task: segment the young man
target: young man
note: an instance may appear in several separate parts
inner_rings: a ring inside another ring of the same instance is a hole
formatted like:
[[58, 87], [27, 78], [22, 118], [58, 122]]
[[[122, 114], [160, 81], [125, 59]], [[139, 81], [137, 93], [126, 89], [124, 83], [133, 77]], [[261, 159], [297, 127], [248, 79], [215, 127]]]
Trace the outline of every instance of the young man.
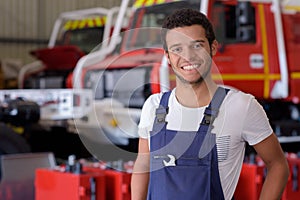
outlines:
[[149, 97], [143, 106], [139, 129], [140, 138], [139, 145], [139, 152], [132, 177], [132, 200], [149, 199], [153, 200], [182, 199], [190, 200], [201, 199], [205, 200], [212, 199], [232, 199], [239, 177], [244, 157], [246, 141], [253, 146], [257, 153], [264, 161], [268, 171], [260, 197], [267, 200], [279, 199], [285, 187], [289, 172], [287, 162], [279, 143], [269, 124], [266, 114], [262, 108], [252, 95], [231, 89], [230, 91], [218, 86], [211, 78], [212, 57], [216, 54], [218, 45], [211, 24], [205, 16], [197, 11], [189, 9], [181, 9], [170, 15], [163, 24], [162, 36], [164, 43], [165, 55], [176, 76], [176, 88], [165, 94], [155, 94]]

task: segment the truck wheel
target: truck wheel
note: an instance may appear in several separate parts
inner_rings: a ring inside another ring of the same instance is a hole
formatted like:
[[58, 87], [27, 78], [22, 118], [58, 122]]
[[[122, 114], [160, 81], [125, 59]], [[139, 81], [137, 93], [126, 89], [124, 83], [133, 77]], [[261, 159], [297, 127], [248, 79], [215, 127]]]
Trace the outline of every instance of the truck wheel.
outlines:
[[30, 147], [26, 140], [20, 135], [4, 124], [2, 123], [0, 123], [0, 155], [5, 154], [19, 153], [23, 153], [30, 152]]
[[[5, 154], [24, 153], [30, 152], [30, 147], [26, 141], [22, 136], [18, 134], [10, 128], [3, 123], [0, 123], [0, 157]], [[0, 160], [0, 181], [1, 179], [1, 158]]]

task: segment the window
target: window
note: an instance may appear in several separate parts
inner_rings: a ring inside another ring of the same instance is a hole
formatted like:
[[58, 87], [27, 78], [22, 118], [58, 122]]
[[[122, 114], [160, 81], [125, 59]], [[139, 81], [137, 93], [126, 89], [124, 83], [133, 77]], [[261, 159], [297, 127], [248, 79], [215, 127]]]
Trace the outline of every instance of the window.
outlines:
[[199, 1], [193, 0], [194, 2], [177, 1], [173, 2], [155, 5], [138, 9], [135, 13], [133, 17], [133, 23], [132, 21], [131, 31], [128, 31], [128, 37], [126, 43], [126, 48], [131, 50], [137, 48], [154, 47], [158, 47], [162, 48], [162, 43], [160, 33], [160, 29], [162, 25], [164, 19], [175, 10], [181, 8], [200, 8]]
[[239, 43], [243, 42], [244, 43], [254, 43], [256, 39], [255, 32], [255, 9], [251, 6], [250, 2], [240, 2], [236, 5], [226, 4], [220, 3], [222, 2], [218, 2], [214, 5], [212, 15], [212, 21], [216, 34], [217, 40], [222, 44]]
[[103, 37], [104, 27], [98, 27], [96, 28], [89, 28], [79, 29], [69, 30], [64, 33], [63, 38], [61, 43], [64, 45], [74, 45], [80, 48], [83, 52], [88, 53], [94, 49], [97, 45], [101, 44]]

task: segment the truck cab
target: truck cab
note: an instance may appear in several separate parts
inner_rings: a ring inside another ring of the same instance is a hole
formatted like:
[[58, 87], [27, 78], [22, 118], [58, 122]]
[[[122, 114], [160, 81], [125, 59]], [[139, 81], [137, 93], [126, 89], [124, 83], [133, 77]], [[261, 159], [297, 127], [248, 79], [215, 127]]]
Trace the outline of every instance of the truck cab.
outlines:
[[[95, 8], [72, 11], [62, 13], [55, 22], [47, 47], [31, 51], [30, 54], [37, 59], [35, 62], [25, 65], [19, 73], [18, 82], [18, 87], [26, 89], [70, 88], [72, 84], [70, 83], [71, 74], [80, 58], [97, 48], [106, 48], [109, 41], [106, 39], [111, 36], [120, 8], [118, 7], [114, 7], [110, 9], [102, 8]], [[122, 24], [122, 29], [127, 26]], [[126, 20], [122, 21], [125, 25]]]
[[214, 60], [222, 77], [224, 83], [250, 93], [260, 99], [280, 99], [297, 103], [300, 92], [293, 87], [297, 82], [297, 74], [300, 70], [299, 65], [299, 59], [296, 59], [295, 54], [299, 53], [299, 32], [296, 27], [299, 23], [300, 12], [286, 3], [275, 1], [266, 1], [262, 2], [258, 1], [216, 1], [211, 8], [211, 19], [213, 22], [220, 45], [218, 53], [214, 58]]
[[221, 83], [238, 89], [251, 94], [257, 98], [264, 108], [268, 116], [276, 134], [278, 135], [280, 142], [285, 143], [300, 141], [300, 119], [299, 114], [300, 108], [299, 103], [300, 91], [297, 87], [299, 83], [300, 62], [296, 55], [300, 53], [299, 33], [300, 17], [300, 4], [296, 1], [268, 1], [216, 1], [208, 7], [208, 17], [212, 20], [219, 43], [219, 49], [217, 55], [213, 57], [216, 67], [214, 78]]

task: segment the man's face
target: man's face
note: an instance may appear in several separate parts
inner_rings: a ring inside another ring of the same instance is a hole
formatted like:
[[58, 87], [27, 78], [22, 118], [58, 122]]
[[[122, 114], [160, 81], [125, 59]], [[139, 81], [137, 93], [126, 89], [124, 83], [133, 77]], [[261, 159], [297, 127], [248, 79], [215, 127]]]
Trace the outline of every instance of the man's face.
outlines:
[[211, 64], [211, 58], [216, 52], [217, 43], [218, 42], [214, 41], [211, 47], [205, 35], [205, 31], [203, 27], [199, 25], [194, 25], [190, 26], [176, 28], [169, 30], [166, 36], [166, 40], [168, 51], [168, 56], [167, 54], [169, 64], [171, 65], [177, 77], [181, 82], [189, 84], [195, 84], [200, 83], [210, 74]]

